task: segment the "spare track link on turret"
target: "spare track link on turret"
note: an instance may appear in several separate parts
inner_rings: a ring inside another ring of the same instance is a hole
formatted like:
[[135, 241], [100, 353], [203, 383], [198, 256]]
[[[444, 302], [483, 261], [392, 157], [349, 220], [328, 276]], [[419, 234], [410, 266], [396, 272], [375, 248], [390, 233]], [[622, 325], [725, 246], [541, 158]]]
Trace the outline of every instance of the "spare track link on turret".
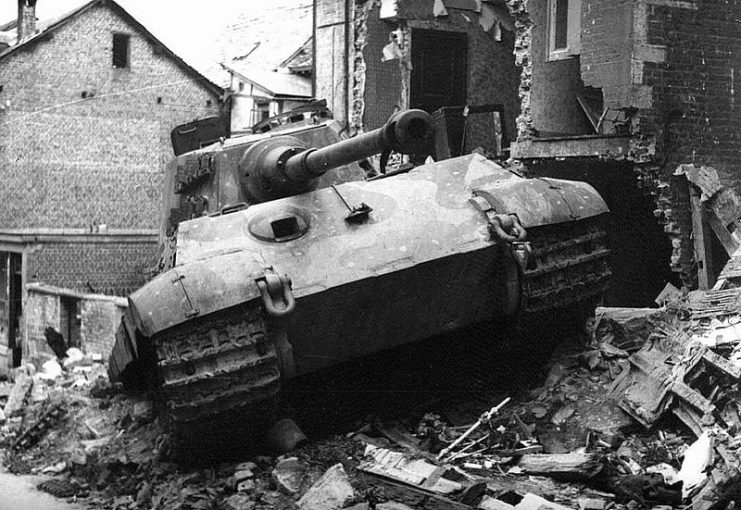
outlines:
[[160, 390], [169, 424], [173, 454], [182, 459], [203, 457], [214, 451], [223, 451], [246, 446], [270, 425], [274, 418], [280, 384], [280, 376], [275, 348], [268, 336], [262, 307], [253, 303], [251, 307], [242, 306], [234, 307], [195, 321], [190, 321], [154, 337], [157, 354]]
[[611, 275], [608, 263], [609, 251], [607, 244], [607, 235], [602, 224], [604, 220], [600, 217], [594, 217], [567, 224], [557, 224], [528, 229], [528, 239], [531, 244], [531, 264], [523, 272], [523, 312], [536, 312], [548, 309], [566, 308], [578, 303], [598, 299], [607, 289]]

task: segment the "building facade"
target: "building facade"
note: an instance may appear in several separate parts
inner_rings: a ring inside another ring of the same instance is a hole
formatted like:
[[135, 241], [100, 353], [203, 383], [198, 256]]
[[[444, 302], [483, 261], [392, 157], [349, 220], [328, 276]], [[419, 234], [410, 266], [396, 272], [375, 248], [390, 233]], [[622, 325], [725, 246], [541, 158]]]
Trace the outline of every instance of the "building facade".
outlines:
[[[222, 90], [182, 61], [113, 0], [93, 0], [52, 23], [37, 22], [34, 14], [35, 0], [20, 0], [15, 43], [0, 53], [0, 218], [0, 366], [18, 364], [22, 342], [35, 340], [24, 336], [35, 328], [24, 327], [25, 308], [35, 307], [28, 300], [27, 285], [35, 282], [76, 292], [66, 294], [66, 302], [80, 294], [124, 296], [145, 282], [157, 259], [157, 229], [160, 223], [163, 165], [173, 157], [169, 134], [177, 124], [220, 114]], [[47, 325], [61, 328], [62, 319]], [[66, 306], [73, 311], [80, 307], [70, 302]]]

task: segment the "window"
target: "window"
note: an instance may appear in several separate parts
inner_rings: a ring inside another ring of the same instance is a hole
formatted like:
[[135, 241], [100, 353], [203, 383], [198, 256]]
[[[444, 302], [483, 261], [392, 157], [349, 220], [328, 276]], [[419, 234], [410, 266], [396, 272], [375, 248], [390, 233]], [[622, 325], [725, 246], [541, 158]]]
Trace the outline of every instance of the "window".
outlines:
[[112, 65], [115, 68], [123, 69], [129, 67], [129, 44], [130, 36], [126, 34], [114, 33], [113, 36]]
[[580, 53], [581, 21], [581, 0], [549, 0], [548, 25], [549, 36], [548, 55], [548, 60], [558, 60], [572, 57]]

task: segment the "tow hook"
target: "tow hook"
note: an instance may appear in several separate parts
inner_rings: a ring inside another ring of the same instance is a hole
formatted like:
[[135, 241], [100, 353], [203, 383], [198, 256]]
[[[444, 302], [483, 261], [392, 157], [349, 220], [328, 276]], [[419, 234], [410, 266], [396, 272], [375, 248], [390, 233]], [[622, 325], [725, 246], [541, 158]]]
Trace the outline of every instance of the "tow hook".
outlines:
[[294, 377], [298, 371], [293, 353], [293, 349], [288, 337], [288, 323], [287, 318], [295, 308], [296, 304], [291, 285], [291, 279], [286, 275], [280, 275], [273, 273], [266, 273], [263, 277], [257, 278], [256, 282], [268, 317], [268, 328], [275, 347], [281, 374], [287, 378]]
[[262, 277], [255, 280], [261, 295], [266, 312], [270, 317], [279, 318], [284, 317], [292, 313], [295, 308], [295, 299], [291, 288], [292, 283], [288, 275], [280, 275], [269, 273]]
[[531, 252], [531, 246], [529, 242], [513, 242], [512, 245], [512, 253], [514, 258], [522, 270], [525, 270], [528, 266], [530, 260]]
[[518, 217], [514, 214], [506, 214], [498, 213], [485, 197], [481, 196], [475, 196], [469, 200], [473, 206], [485, 216], [488, 222], [488, 227], [489, 233], [494, 240], [498, 240], [508, 245], [514, 258], [522, 270], [528, 267], [531, 253], [531, 248], [530, 243], [526, 242], [527, 232], [520, 222]]

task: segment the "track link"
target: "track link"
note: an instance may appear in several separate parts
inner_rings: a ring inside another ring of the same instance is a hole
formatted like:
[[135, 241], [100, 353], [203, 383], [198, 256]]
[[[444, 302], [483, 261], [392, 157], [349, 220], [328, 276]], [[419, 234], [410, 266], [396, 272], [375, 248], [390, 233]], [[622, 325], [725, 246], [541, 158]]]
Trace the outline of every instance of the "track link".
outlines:
[[245, 448], [274, 420], [280, 383], [280, 376], [275, 348], [268, 337], [262, 311], [258, 304], [251, 307], [235, 307], [195, 321], [190, 321], [152, 338], [158, 359], [157, 368], [160, 395], [164, 405], [171, 436], [171, 446], [176, 457], [182, 460], [204, 459], [217, 452], [234, 451]]
[[532, 250], [531, 263], [523, 272], [523, 311], [527, 313], [569, 307], [578, 303], [594, 299], [602, 295], [608, 287], [611, 272], [608, 264], [609, 250], [607, 246], [607, 236], [600, 217], [594, 217], [567, 224], [557, 224], [534, 228], [528, 231]]

